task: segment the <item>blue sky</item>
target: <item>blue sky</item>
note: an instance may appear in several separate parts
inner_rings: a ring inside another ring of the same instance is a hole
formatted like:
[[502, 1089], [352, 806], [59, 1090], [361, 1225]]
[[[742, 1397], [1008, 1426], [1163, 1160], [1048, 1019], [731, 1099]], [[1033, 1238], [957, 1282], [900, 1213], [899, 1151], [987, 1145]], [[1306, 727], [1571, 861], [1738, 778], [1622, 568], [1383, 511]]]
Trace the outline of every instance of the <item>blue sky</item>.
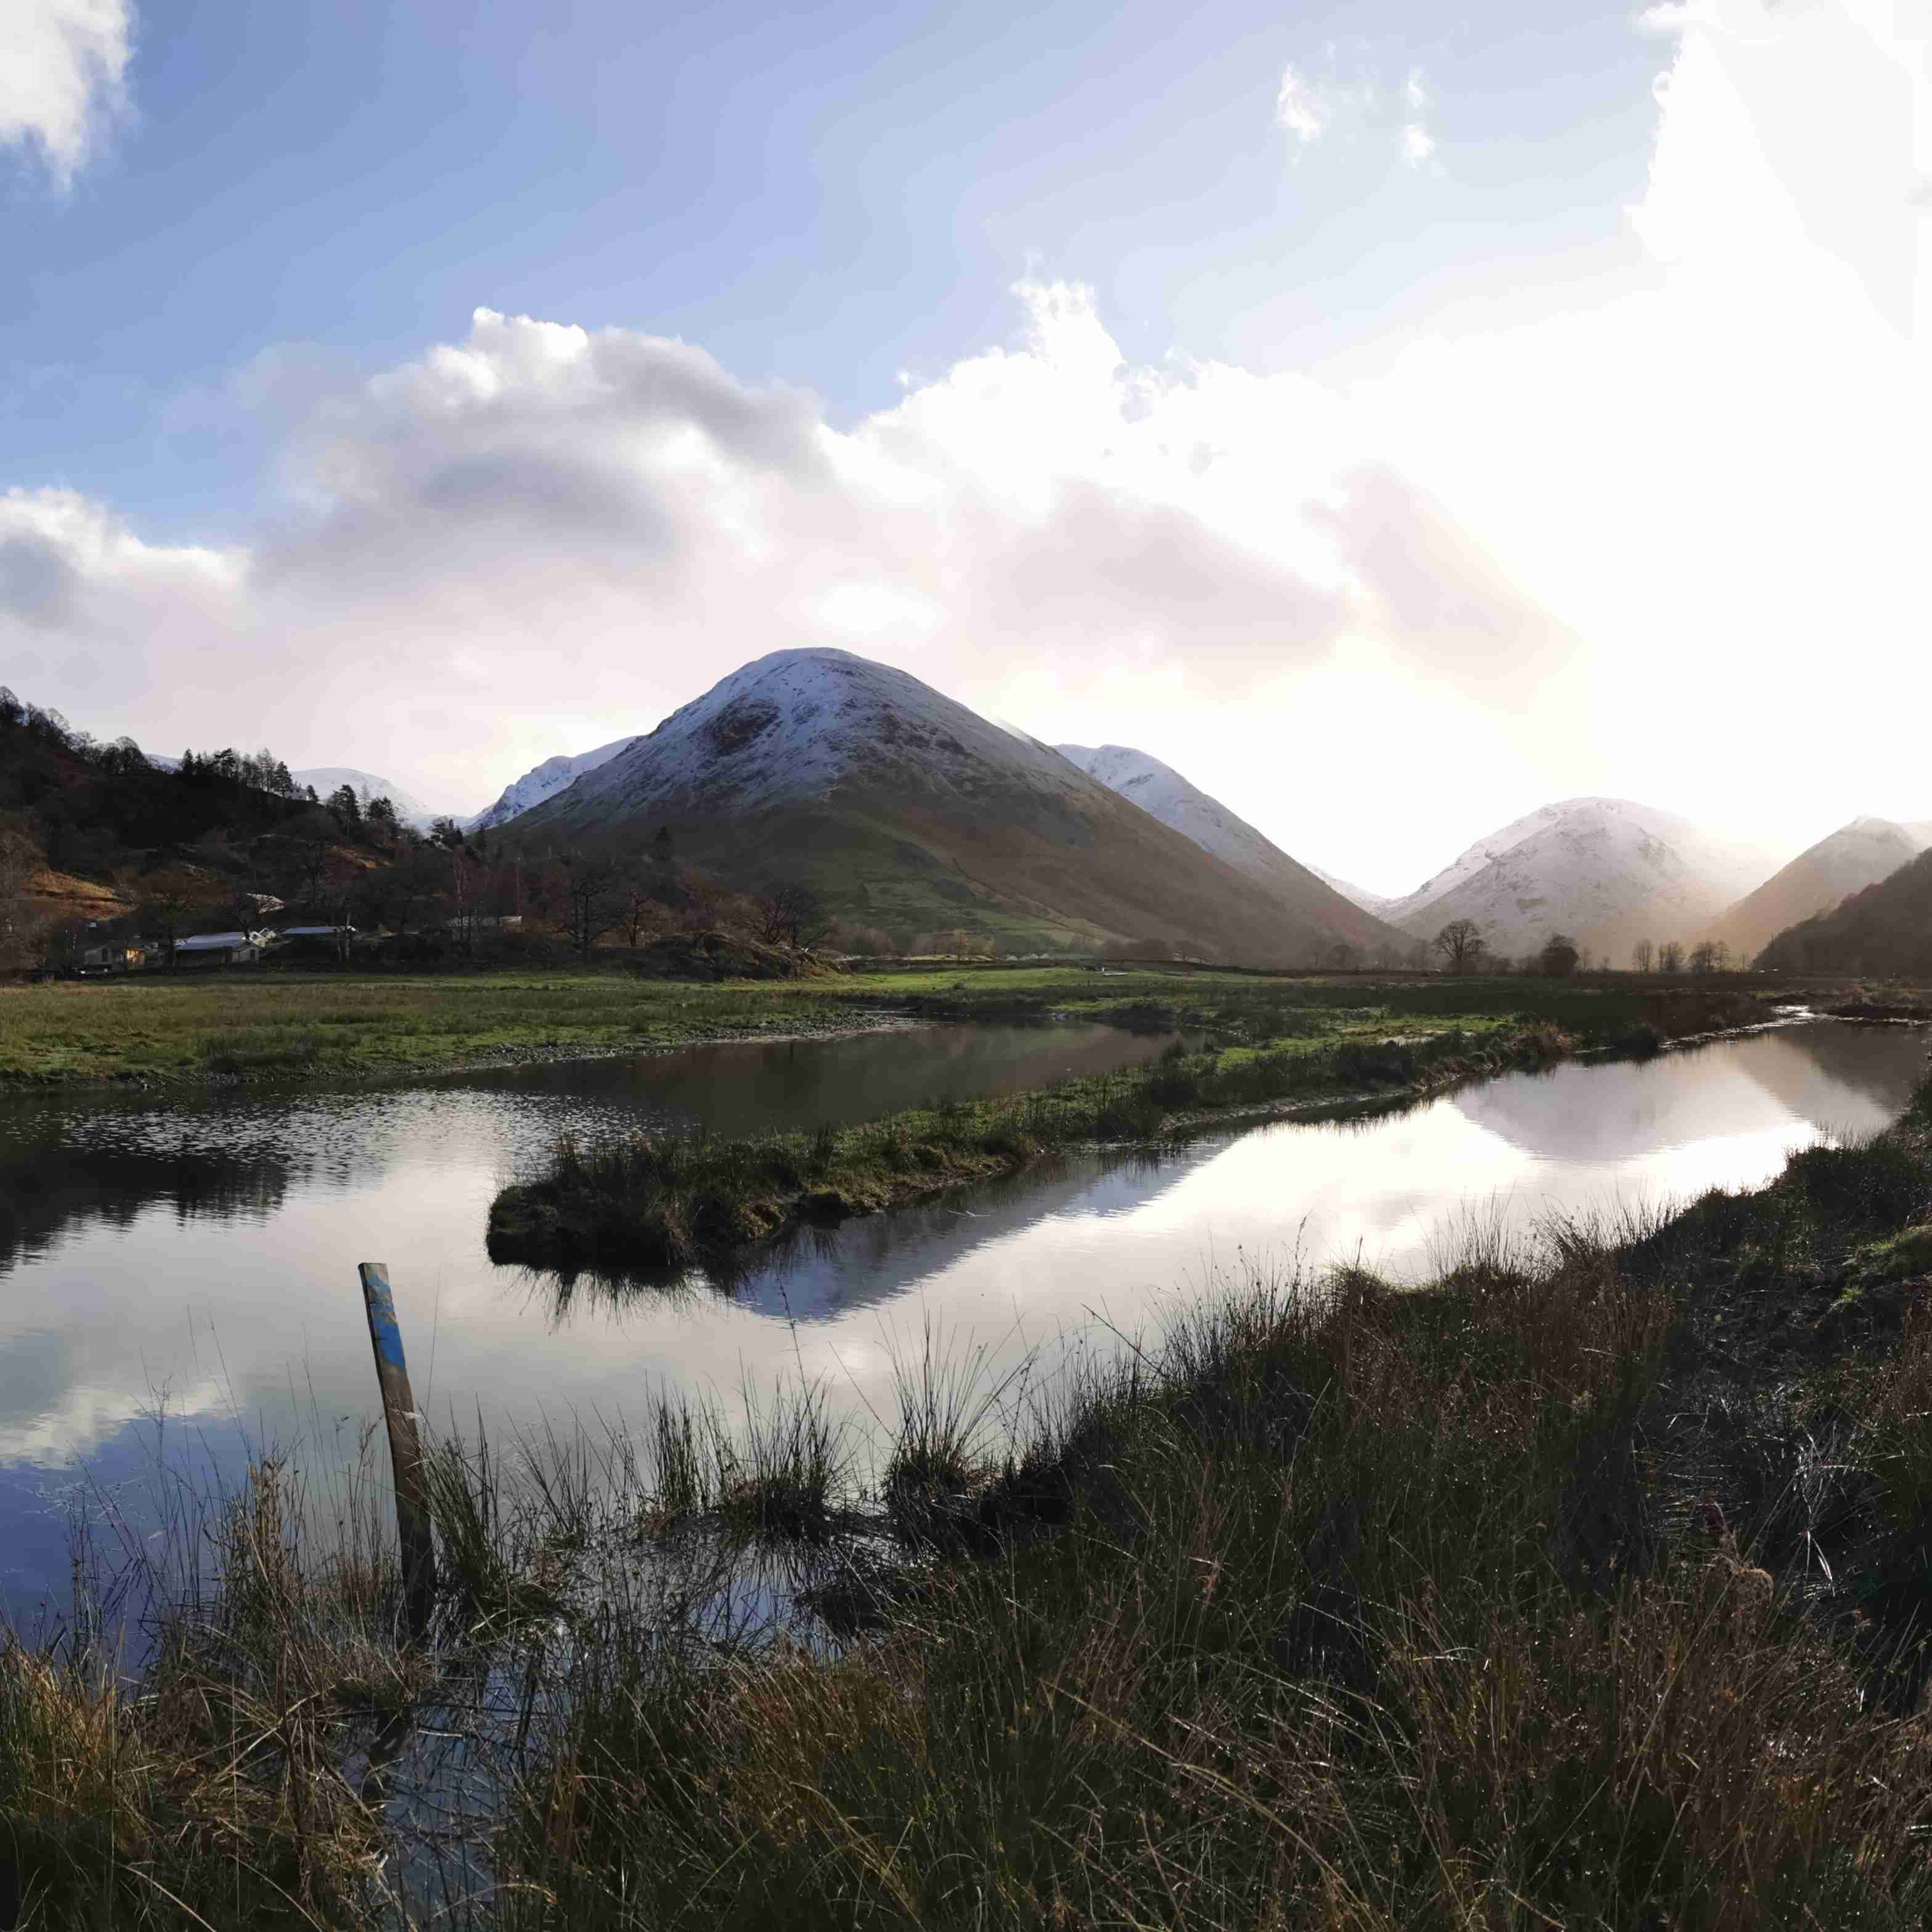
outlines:
[[[56, 196], [16, 159], [5, 211], [16, 274], [0, 308], [7, 452], [14, 465], [113, 499], [160, 530], [244, 510], [254, 485], [245, 442], [191, 430], [180, 396], [215, 388], [262, 350], [297, 342], [376, 368], [461, 327], [475, 306], [687, 337], [746, 378], [803, 386], [844, 418], [892, 400], [900, 370], [935, 370], [1013, 327], [1008, 285], [1039, 266], [1092, 286], [1130, 356], [1157, 356], [1174, 343], [1263, 369], [1305, 362], [1424, 316], [1478, 271], [1563, 249], [1630, 254], [1622, 209], [1641, 192], [1660, 49], [1610, 9], [1552, 27], [1547, 5], [1514, 3], [1457, 17], [1408, 7], [1256, 8], [707, 7], [422, 4], [297, 0], [255, 8], [149, 2], [136, 17], [128, 118], [101, 161]], [[1269, 110], [1287, 63], [1396, 97], [1418, 69], [1432, 97], [1430, 130], [1454, 172], [1404, 166], [1384, 112], [1321, 166], [1288, 167]]]
[[[785, 643], [850, 643], [1049, 735], [1144, 736], [1186, 770], [1258, 694], [1284, 717], [1399, 686], [1396, 742], [1443, 718], [1475, 735], [1486, 771], [1440, 838], [1540, 802], [1538, 790], [1622, 789], [1708, 812], [1735, 784], [1654, 796], [1664, 764], [1622, 761], [1586, 729], [1555, 750], [1526, 686], [1587, 710], [1591, 681], [1643, 616], [1628, 586], [1538, 538], [1552, 398], [1599, 387], [1576, 332], [1642, 344], [1611, 386], [1653, 401], [1698, 356], [1728, 367], [1725, 292], [1814, 280], [1808, 251], [1862, 266], [1868, 305], [1904, 229], [1858, 226], [1867, 182], [1802, 179], [1753, 129], [1772, 128], [1795, 88], [1829, 130], [1868, 123], [1873, 73], [1902, 75], [1908, 138], [1920, 40], [1735, 5], [697, 8], [286, 0], [268, 8], [182, 0], [18, 0], [25, 38], [0, 86], [0, 490], [15, 492], [14, 630], [0, 568], [0, 675], [102, 730], [272, 739], [299, 761], [388, 770], [418, 792], [480, 803], [524, 763], [638, 728], [742, 658]], [[1003, 506], [981, 555], [964, 557], [956, 502], [926, 533], [859, 558], [852, 506], [742, 452], [703, 527], [639, 515], [641, 436], [662, 454], [663, 369], [641, 374], [639, 344], [680, 340], [772, 421], [800, 409], [836, 446], [839, 488], [891, 450], [928, 482], [967, 470]], [[1308, 849], [1315, 802], [1334, 778], [1316, 760], [1301, 791], [1253, 740], [1226, 781], [1232, 800], [1294, 850], [1412, 884], [1444, 853], [1418, 836], [1412, 803]], [[1293, 566], [1191, 634], [1186, 610], [1158, 585], [1088, 596], [1118, 533], [1084, 557], [1069, 520], [1234, 548], [1224, 574]], [[1224, 450], [1247, 480], [1217, 508], [1095, 427], [1095, 384], [1124, 429], [1167, 417], [1197, 437], [1195, 472]], [[479, 309], [587, 332], [542, 340], [627, 399], [632, 435], [560, 404], [536, 335], [478, 346]], [[983, 584], [1037, 538], [1068, 571], [1080, 629], [1034, 635]], [[757, 541], [795, 561], [727, 606], [706, 573], [707, 549], [745, 504], [770, 521]], [[404, 636], [415, 662], [446, 665], [379, 726], [362, 655]], [[482, 461], [502, 488], [466, 525], [452, 522], [451, 452], [426, 452], [453, 412], [496, 412], [464, 445], [464, 502]], [[1360, 608], [1346, 621], [1268, 640], [1269, 600], [1346, 581]], [[586, 640], [569, 699], [507, 701], [558, 623]], [[496, 626], [484, 561], [527, 512], [530, 604]], [[1807, 309], [1786, 351], [1853, 355], [1863, 319]], [[1277, 524], [1297, 524], [1276, 553], [1251, 512], [1277, 472], [1244, 425], [1280, 414]], [[342, 682], [304, 675], [298, 702], [274, 640], [299, 630], [308, 659], [343, 666]], [[1438, 559], [1428, 586], [1387, 578], [1397, 530], [1406, 560]], [[1311, 502], [1341, 517], [1318, 556], [1301, 527]], [[1572, 451], [1593, 506], [1628, 500]], [[1672, 558], [1657, 596], [1681, 604], [1688, 560]], [[1006, 426], [981, 446], [968, 392]], [[836, 583], [812, 579], [812, 558], [841, 546]], [[1882, 316], [1919, 367], [1916, 322]]]

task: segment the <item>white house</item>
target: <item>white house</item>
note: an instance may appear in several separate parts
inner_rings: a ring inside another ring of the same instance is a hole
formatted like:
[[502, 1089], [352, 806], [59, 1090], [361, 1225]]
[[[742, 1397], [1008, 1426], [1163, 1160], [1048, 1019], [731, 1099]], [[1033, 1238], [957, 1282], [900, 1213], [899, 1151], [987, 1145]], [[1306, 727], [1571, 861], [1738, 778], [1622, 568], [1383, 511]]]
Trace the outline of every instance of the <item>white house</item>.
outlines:
[[196, 935], [175, 941], [174, 951], [178, 958], [210, 964], [234, 964], [253, 963], [258, 959], [266, 934], [236, 931]]

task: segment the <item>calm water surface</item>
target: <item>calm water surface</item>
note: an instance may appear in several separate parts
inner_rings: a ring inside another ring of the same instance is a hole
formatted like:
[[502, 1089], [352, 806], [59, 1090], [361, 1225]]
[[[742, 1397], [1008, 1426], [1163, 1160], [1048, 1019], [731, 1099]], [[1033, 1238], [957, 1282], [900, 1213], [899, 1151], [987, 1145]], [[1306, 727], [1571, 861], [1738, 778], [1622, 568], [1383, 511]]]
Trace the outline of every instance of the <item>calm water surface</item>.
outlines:
[[485, 1214], [496, 1187], [567, 1126], [593, 1136], [656, 1120], [735, 1131], [861, 1118], [943, 1095], [985, 1093], [1147, 1059], [1164, 1043], [1101, 1028], [931, 1029], [840, 1040], [706, 1048], [639, 1060], [530, 1069], [404, 1091], [217, 1099], [166, 1108], [118, 1101], [35, 1100], [0, 1108], [0, 1606], [26, 1616], [67, 1578], [65, 1507], [83, 1469], [90, 1496], [152, 1472], [158, 1414], [167, 1454], [233, 1469], [246, 1438], [353, 1424], [371, 1408], [374, 1384], [355, 1263], [388, 1261], [419, 1403], [434, 1420], [494, 1426], [620, 1416], [644, 1392], [665, 1384], [725, 1394], [803, 1372], [826, 1375], [853, 1414], [890, 1407], [892, 1364], [930, 1331], [952, 1344], [986, 1343], [1001, 1364], [1095, 1327], [1144, 1328], [1235, 1257], [1355, 1256], [1395, 1275], [1420, 1275], [1444, 1228], [1471, 1208], [1523, 1226], [1548, 1212], [1668, 1200], [1765, 1180], [1798, 1146], [1875, 1130], [1898, 1114], [1924, 1070], [1922, 1033], [1819, 1023], [1630, 1064], [1507, 1076], [1396, 1114], [1347, 1122], [1288, 1123], [1204, 1139], [1154, 1162], [1082, 1155], [1036, 1173], [791, 1244], [731, 1288], [615, 1296], [492, 1266], [483, 1250]]

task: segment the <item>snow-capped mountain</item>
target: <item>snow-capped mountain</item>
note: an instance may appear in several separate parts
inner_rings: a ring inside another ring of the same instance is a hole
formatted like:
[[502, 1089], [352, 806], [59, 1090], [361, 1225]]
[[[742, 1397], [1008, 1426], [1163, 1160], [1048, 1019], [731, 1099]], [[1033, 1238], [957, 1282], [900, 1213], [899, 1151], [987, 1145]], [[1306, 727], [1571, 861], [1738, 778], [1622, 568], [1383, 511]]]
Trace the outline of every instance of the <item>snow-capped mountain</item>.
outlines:
[[584, 774], [597, 769], [636, 740], [628, 736], [579, 755], [560, 754], [544, 760], [511, 782], [492, 805], [466, 822], [464, 830], [487, 830], [505, 823], [565, 790]]
[[1932, 848], [1928, 848], [1882, 880], [1847, 896], [1833, 909], [1802, 922], [1777, 934], [1760, 955], [1767, 967], [1776, 970], [1906, 976], [1920, 982], [1932, 969]]
[[643, 838], [667, 828], [679, 856], [742, 884], [790, 874], [812, 878], [840, 916], [904, 935], [960, 928], [992, 937], [1148, 939], [1242, 961], [1298, 962], [1340, 938], [1372, 945], [1387, 930], [1311, 876], [1293, 893], [1267, 888], [1102, 785], [1047, 745], [992, 722], [903, 672], [835, 649], [778, 651], [746, 665], [517, 820], [517, 833], [532, 838], [611, 834]]
[[1307, 869], [1343, 897], [1376, 916], [1386, 919], [1389, 916], [1388, 909], [1396, 902], [1391, 896], [1375, 892], [1331, 874], [1320, 867], [1308, 863]]
[[1836, 908], [1845, 898], [1887, 878], [1932, 844], [1932, 826], [1862, 817], [1841, 827], [1804, 852], [1726, 911], [1714, 932], [1744, 958], [1752, 958], [1785, 928]]
[[1214, 855], [1271, 888], [1298, 892], [1312, 879], [1371, 913], [1385, 903], [1289, 856], [1238, 815], [1160, 760], [1138, 749], [1115, 745], [1090, 747], [1062, 743], [1058, 751], [1087, 773]]
[[1390, 904], [1385, 916], [1408, 932], [1426, 939], [1454, 918], [1473, 918], [1492, 952], [1508, 957], [1535, 952], [1557, 931], [1621, 964], [1636, 940], [1700, 940], [1728, 906], [1764, 873], [1762, 854], [1704, 830], [1675, 815], [1626, 800], [1582, 797], [1546, 806], [1479, 841], [1414, 892]]
[[356, 768], [323, 767], [294, 771], [290, 775], [298, 785], [312, 786], [320, 799], [326, 800], [332, 793], [347, 784], [359, 796], [366, 791], [371, 797], [387, 796], [404, 822], [426, 828], [438, 815], [390, 778]]

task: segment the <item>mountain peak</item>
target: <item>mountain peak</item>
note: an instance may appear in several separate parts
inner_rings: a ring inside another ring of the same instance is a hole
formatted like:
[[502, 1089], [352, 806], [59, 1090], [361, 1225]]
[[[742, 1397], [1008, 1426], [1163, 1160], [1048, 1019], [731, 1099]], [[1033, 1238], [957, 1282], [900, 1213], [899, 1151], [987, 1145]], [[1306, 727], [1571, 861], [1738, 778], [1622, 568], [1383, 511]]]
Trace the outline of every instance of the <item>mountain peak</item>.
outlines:
[[741, 667], [518, 821], [530, 836], [627, 836], [664, 826], [688, 860], [747, 885], [784, 872], [808, 877], [844, 918], [915, 934], [963, 928], [1086, 943], [1115, 937], [1256, 962], [1303, 962], [1341, 939], [1364, 944], [1388, 932], [1281, 854], [1271, 884], [1218, 858], [1101, 784], [1052, 748], [982, 716], [905, 672], [843, 650], [818, 647], [771, 652]]
[[1592, 948], [1617, 952], [1638, 939], [1697, 938], [1725, 908], [1763, 872], [1759, 856], [1671, 812], [1629, 800], [1586, 795], [1544, 805], [1477, 842], [1414, 893], [1390, 904], [1385, 915], [1408, 931], [1425, 938], [1454, 918], [1474, 918], [1492, 949], [1507, 957], [1537, 950], [1554, 931], [1565, 932]]

